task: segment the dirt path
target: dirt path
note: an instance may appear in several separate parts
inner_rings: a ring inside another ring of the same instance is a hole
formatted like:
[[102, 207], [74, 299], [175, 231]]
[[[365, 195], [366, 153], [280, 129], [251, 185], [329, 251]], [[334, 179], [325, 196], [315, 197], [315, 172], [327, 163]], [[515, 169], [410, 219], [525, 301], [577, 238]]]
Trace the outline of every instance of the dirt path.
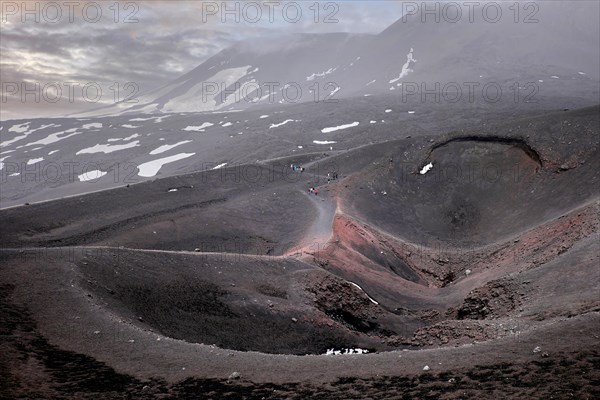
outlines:
[[[308, 173], [314, 182], [310, 184], [320, 189], [318, 196], [308, 191], [309, 187], [303, 182], [298, 184], [299, 192], [308, 197], [317, 210], [317, 216], [296, 247], [294, 254], [288, 254], [297, 256], [305, 253], [314, 254], [323, 249], [330, 240], [333, 234], [333, 221], [339, 206], [336, 201], [325, 194], [324, 187], [321, 181], [326, 181], [327, 177], [320, 174]], [[316, 160], [303, 165], [306, 171], [310, 171], [311, 167], [323, 160]]]
[[337, 206], [336, 202], [322, 194], [318, 195], [311, 194], [303, 191], [303, 195], [309, 197], [312, 203], [317, 209], [318, 215], [305, 235], [302, 241], [303, 245], [307, 244], [316, 249], [322, 248], [332, 238], [332, 230], [333, 220], [337, 210]]

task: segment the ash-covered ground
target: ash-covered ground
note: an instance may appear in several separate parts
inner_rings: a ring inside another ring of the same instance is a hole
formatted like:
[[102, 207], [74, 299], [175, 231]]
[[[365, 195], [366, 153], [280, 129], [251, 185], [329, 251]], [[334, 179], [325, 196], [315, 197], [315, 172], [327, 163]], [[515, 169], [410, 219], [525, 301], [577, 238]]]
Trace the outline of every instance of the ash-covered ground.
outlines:
[[[386, 114], [387, 123], [363, 125], [360, 100], [354, 113], [340, 122], [359, 119], [360, 125], [339, 130], [327, 140], [345, 145], [313, 145], [285, 155], [286, 134], [232, 148], [232, 159], [261, 158], [188, 173], [173, 171], [133, 185], [111, 180], [97, 192], [7, 208], [0, 211], [2, 224], [0, 273], [2, 344], [2, 396], [8, 398], [474, 398], [594, 398], [598, 396], [599, 251], [598, 246], [599, 108], [505, 110], [440, 108], [423, 115], [395, 112]], [[4, 197], [22, 202], [36, 197], [26, 184]], [[189, 124], [206, 116], [172, 116], [170, 124]], [[310, 104], [284, 111], [310, 114]], [[48, 200], [60, 191], [61, 185], [48, 186]]]

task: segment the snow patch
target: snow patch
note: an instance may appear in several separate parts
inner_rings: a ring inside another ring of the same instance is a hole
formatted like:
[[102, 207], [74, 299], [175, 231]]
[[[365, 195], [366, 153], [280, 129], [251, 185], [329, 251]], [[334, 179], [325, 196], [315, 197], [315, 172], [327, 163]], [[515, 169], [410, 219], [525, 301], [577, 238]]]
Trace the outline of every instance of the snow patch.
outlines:
[[207, 128], [214, 125], [214, 124], [207, 122], [206, 122], [199, 126], [188, 126], [182, 130], [187, 131], [198, 131], [203, 132], [205, 128]]
[[298, 120], [288, 119], [278, 124], [272, 123], [269, 128], [270, 129], [282, 126], [290, 122], [301, 122]]
[[407, 55], [407, 59], [406, 63], [402, 66], [402, 69], [399, 76], [389, 81], [390, 84], [392, 84], [403, 78], [409, 74], [409, 73], [414, 71], [408, 67], [410, 67], [410, 62], [415, 63], [418, 61], [413, 58], [413, 48], [411, 48], [409, 53]]
[[[83, 132], [78, 132], [78, 128], [72, 128], [67, 130], [59, 132], [54, 133], [49, 135], [45, 138], [31, 143], [29, 143], [25, 146], [42, 145], [46, 145], [57, 142], [64, 139], [77, 135], [81, 134]], [[65, 134], [65, 136], [59, 136]]]
[[364, 293], [366, 293], [365, 294], [371, 302], [377, 305], [379, 304], [378, 302], [373, 299], [357, 284], [353, 282], [347, 281], [351, 284], [356, 287]]
[[152, 177], [156, 175], [162, 167], [164, 165], [170, 163], [193, 156], [196, 153], [181, 153], [179, 154], [154, 160], [138, 165], [139, 170], [138, 175], [142, 177]]
[[368, 350], [367, 349], [355, 348], [356, 349], [349, 348], [338, 350], [336, 350], [332, 348], [333, 349], [328, 349], [325, 355], [342, 355], [363, 354], [367, 354]]
[[31, 159], [27, 161], [27, 165], [31, 165], [35, 164], [44, 160], [44, 158], [42, 157], [38, 158]]
[[91, 147], [83, 149], [77, 152], [76, 155], [85, 154], [92, 154], [101, 152], [107, 154], [117, 151], [131, 148], [136, 147], [140, 144], [138, 140], [125, 144], [119, 145], [101, 144], [97, 144]]
[[108, 173], [103, 171], [97, 170], [92, 170], [94, 171], [89, 171], [83, 174], [79, 175], [78, 176], [79, 181], [84, 182], [98, 179], [107, 174]]
[[338, 142], [334, 141], [327, 141], [313, 140], [313, 143], [318, 144], [325, 145], [330, 144], [334, 144]]
[[163, 119], [170, 117], [172, 115], [164, 115], [162, 116], [157, 116], [145, 118], [135, 118], [128, 120], [131, 122], [136, 122], [149, 121], [154, 120], [155, 123], [159, 123], [163, 121]]
[[189, 140], [185, 140], [187, 141], [182, 141], [174, 144], [172, 145], [163, 145], [153, 150], [148, 154], [153, 155], [154, 155], [162, 153], [172, 149], [183, 144], [189, 143], [193, 141]]
[[430, 163], [426, 165], [421, 169], [420, 174], [423, 175], [427, 173], [433, 166], [433, 165], [430, 161]]
[[128, 141], [139, 137], [142, 135], [136, 134], [131, 135], [131, 136], [123, 138], [111, 138], [106, 141], [110, 142], [123, 141]]
[[29, 126], [31, 122], [25, 122], [25, 123], [14, 125], [10, 128], [9, 128], [8, 132], [12, 132], [21, 133], [26, 132], [29, 128]]
[[3, 161], [11, 156], [7, 156], [7, 157], [0, 158], [0, 170], [2, 170], [4, 166], [4, 165]]
[[359, 124], [359, 122], [353, 122], [353, 123], [341, 125], [334, 127], [330, 127], [324, 128], [320, 131], [323, 133], [327, 133], [334, 132], [334, 131], [346, 129], [358, 126]]
[[88, 123], [90, 124], [86, 124], [82, 125], [82, 129], [99, 129], [103, 127], [103, 124], [101, 123]]
[[337, 68], [338, 67], [333, 68], [333, 66], [326, 71], [319, 73], [314, 73], [309, 76], [305, 77], [307, 81], [311, 81], [317, 78], [323, 77], [334, 72]]
[[[58, 125], [52, 124], [42, 125], [39, 127], [34, 129], [22, 131], [22, 126], [25, 124], [19, 124], [21, 125], [16, 125], [10, 128], [9, 132], [14, 129], [12, 128], [18, 127], [16, 132], [19, 133], [24, 133], [23, 135], [15, 137], [13, 139], [6, 141], [0, 143], [0, 147], [5, 147], [13, 143], [23, 139], [25, 138], [32, 133], [36, 131], [44, 129], [50, 127], [59, 127], [62, 125]], [[29, 125], [29, 122], [25, 123]]]

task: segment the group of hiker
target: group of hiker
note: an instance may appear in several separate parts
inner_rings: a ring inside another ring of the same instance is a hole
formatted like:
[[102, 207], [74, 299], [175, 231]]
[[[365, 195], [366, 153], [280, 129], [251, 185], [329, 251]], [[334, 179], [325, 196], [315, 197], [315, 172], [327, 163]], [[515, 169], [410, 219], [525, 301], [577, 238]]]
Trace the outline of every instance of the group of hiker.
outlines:
[[294, 172], [298, 172], [302, 173], [306, 170], [304, 169], [306, 168], [298, 166], [294, 164], [289, 165]]
[[[337, 180], [338, 178], [338, 173], [336, 172], [328, 172], [327, 175], [327, 182], [329, 183], [333, 180]], [[305, 170], [305, 168], [295, 164], [290, 164], [290, 168], [293, 170], [291, 171], [303, 173]], [[310, 187], [308, 190], [310, 194], [314, 194], [314, 195], [318, 196], [318, 188], [314, 187]]]
[[331, 180], [337, 180], [338, 178], [338, 174], [337, 172], [327, 173], [327, 180], [328, 184]]

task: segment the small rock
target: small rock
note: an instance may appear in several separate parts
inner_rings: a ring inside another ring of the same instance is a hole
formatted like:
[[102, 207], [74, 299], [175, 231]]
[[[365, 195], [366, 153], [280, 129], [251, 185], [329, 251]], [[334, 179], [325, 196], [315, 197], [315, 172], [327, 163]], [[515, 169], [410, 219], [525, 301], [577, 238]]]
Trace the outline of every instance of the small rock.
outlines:
[[202, 251], [198, 248], [195, 248], [194, 250], [195, 252], [199, 252]]
[[229, 381], [234, 380], [239, 380], [241, 378], [241, 374], [238, 372], [234, 372], [230, 374], [228, 379]]
[[544, 358], [550, 357], [549, 356], [549, 354], [547, 352], [543, 352], [541, 356]]
[[429, 371], [430, 369], [431, 368], [427, 365], [423, 367], [423, 371]]
[[468, 270], [465, 270], [465, 275], [468, 276], [470, 275], [472, 271], [470, 269], [466, 269]]
[[538, 346], [537, 346], [533, 349], [533, 353], [537, 353], [541, 351], [541, 348]]
[[298, 320], [296, 318], [292, 318], [292, 320], [295, 324]]

